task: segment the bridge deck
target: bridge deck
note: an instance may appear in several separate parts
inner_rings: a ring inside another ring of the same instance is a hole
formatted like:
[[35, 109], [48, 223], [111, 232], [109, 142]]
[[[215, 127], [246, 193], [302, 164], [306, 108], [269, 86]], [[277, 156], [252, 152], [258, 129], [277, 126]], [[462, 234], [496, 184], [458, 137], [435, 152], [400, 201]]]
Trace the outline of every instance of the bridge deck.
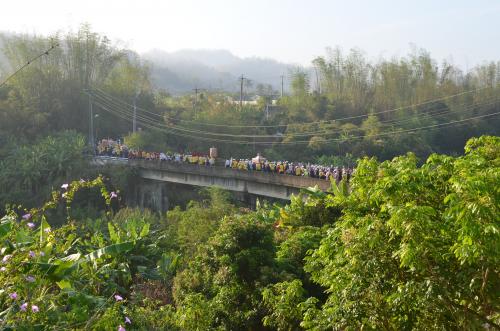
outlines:
[[129, 160], [128, 164], [132, 166], [147, 169], [162, 170], [209, 176], [228, 178], [257, 182], [267, 184], [281, 185], [290, 187], [301, 188], [313, 187], [317, 185], [320, 189], [327, 190], [330, 186], [330, 181], [314, 178], [273, 173], [258, 171], [248, 171], [222, 167], [218, 166], [207, 166], [184, 163], [166, 162], [142, 160]]
[[218, 186], [230, 190], [271, 197], [285, 199], [289, 199], [291, 194], [296, 194], [302, 188], [318, 186], [322, 190], [327, 191], [330, 187], [330, 182], [326, 180], [307, 177], [288, 175], [257, 171], [247, 171], [222, 167], [223, 166], [211, 166], [197, 165], [185, 163], [179, 163], [168, 161], [114, 158], [110, 157], [95, 157], [93, 161], [95, 165], [116, 164], [125, 165], [139, 169], [140, 176], [145, 179], [156, 181], [170, 182], [198, 186]]

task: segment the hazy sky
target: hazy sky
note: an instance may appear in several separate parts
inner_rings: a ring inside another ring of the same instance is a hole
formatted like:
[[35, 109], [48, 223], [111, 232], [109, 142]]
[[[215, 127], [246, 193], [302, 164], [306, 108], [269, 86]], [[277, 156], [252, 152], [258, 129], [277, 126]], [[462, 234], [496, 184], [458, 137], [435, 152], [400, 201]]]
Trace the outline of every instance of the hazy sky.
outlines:
[[486, 60], [500, 60], [500, 0], [349, 0], [156, 0], [8, 0], [0, 2], [0, 30], [29, 33], [46, 34], [58, 31], [77, 30], [79, 25], [84, 22], [90, 23], [94, 30], [135, 50], [141, 52], [156, 48], [171, 51], [187, 48], [227, 49], [239, 56], [271, 57], [281, 61], [308, 64], [315, 56], [323, 54], [325, 47], [338, 45], [347, 50], [353, 47], [360, 47], [371, 58], [406, 55], [410, 42], [426, 49], [437, 59], [451, 59], [457, 64], [468, 67]]

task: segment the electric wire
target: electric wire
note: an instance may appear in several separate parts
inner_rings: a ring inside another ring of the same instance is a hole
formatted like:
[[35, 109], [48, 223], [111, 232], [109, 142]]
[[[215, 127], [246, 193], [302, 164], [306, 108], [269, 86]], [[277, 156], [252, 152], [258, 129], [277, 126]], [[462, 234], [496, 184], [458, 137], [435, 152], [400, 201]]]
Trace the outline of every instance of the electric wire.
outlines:
[[[404, 130], [400, 130], [371, 135], [352, 136], [344, 138], [330, 139], [317, 142], [321, 144], [332, 142], [342, 142], [357, 139], [362, 139], [368, 137], [372, 138], [375, 137], [386, 136], [390, 134], [412, 133], [418, 131], [426, 129], [432, 129], [441, 127], [450, 126], [455, 124], [462, 125], [466, 122], [471, 120], [494, 116], [500, 114], [500, 112], [492, 113], [449, 122]], [[228, 140], [200, 137], [194, 137], [190, 135], [186, 135], [177, 133], [173, 133], [146, 123], [142, 123], [143, 126], [153, 129], [163, 131], [179, 136], [194, 139], [201, 139], [205, 141], [229, 143], [229, 144], [252, 145], [252, 144], [259, 145], [290, 145], [309, 144], [311, 141], [300, 141], [278, 142], [258, 142], [246, 141]], [[130, 117], [115, 113], [115, 115], [124, 119], [130, 121]]]
[[[157, 126], [162, 126], [170, 129], [192, 134], [196, 134], [223, 137], [252, 138], [277, 138], [280, 136], [272, 135], [259, 135], [237, 134], [218, 133], [202, 131], [173, 125], [158, 123], [158, 121], [145, 116], [137, 115], [137, 117], [150, 124]], [[281, 137], [295, 137], [332, 135], [339, 132], [346, 133], [350, 131], [345, 129], [339, 128], [340, 129], [329, 130], [325, 130], [310, 132], [296, 132], [288, 133]], [[432, 118], [434, 116], [442, 114], [459, 114], [461, 111], [450, 113], [447, 107], [435, 110], [437, 113], [427, 113], [420, 117], [420, 119]], [[380, 121], [382, 127], [385, 126], [392, 126], [396, 124], [402, 124], [402, 123], [414, 121], [415, 117], [410, 117], [406, 119], [398, 120]], [[467, 106], [465, 111], [479, 107], [496, 103], [494, 102], [486, 102], [494, 98], [491, 98], [481, 103]], [[105, 101], [101, 97], [100, 102], [108, 104], [108, 107], [120, 107], [116, 104]], [[440, 110], [445, 110], [441, 112], [437, 112]], [[359, 130], [357, 128], [351, 130]]]
[[[342, 121], [366, 117], [373, 115], [383, 114], [420, 106], [468, 94], [473, 93], [490, 88], [489, 86], [479, 88], [470, 90], [430, 100], [406, 106], [365, 114], [349, 116], [323, 121], [317, 121], [301, 123], [295, 123], [301, 125], [324, 124], [331, 122]], [[203, 126], [210, 126], [232, 128], [267, 128], [286, 127], [290, 125], [294, 125], [294, 123], [271, 125], [230, 125], [206, 123], [202, 123], [195, 121], [172, 118], [168, 116], [165, 117], [171, 120]], [[114, 97], [105, 92], [100, 89], [95, 89], [97, 92], [107, 96], [108, 98], [113, 99], [127, 107], [132, 107], [134, 106]], [[136, 107], [137, 109], [155, 116], [164, 117], [161, 115], [139, 107]]]
[[[451, 126], [456, 124], [461, 125], [472, 120], [490, 117], [500, 114], [500, 112], [493, 112], [495, 113], [490, 113], [453, 121], [425, 126], [415, 128], [396, 130], [370, 135], [365, 135], [353, 136], [342, 138], [326, 139], [318, 142], [318, 143], [339, 142], [357, 139], [362, 139], [368, 137], [372, 138], [385, 136], [393, 134], [411, 133], [423, 130]], [[148, 123], [142, 123], [142, 125], [149, 128], [167, 132], [179, 136], [194, 139], [201, 139], [205, 141], [220, 142], [235, 144], [252, 145], [250, 144], [267, 145], [274, 145], [278, 144], [282, 145], [309, 144], [310, 140], [304, 141], [270, 142], [252, 141], [247, 141], [229, 140], [201, 137], [194, 137], [190, 135], [175, 133], [170, 132], [164, 129], [160, 128]], [[96, 102], [97, 105], [104, 110], [114, 114], [124, 120], [131, 121], [131, 117], [126, 114], [110, 109], [105, 105]]]
[[[169, 131], [164, 128], [160, 128], [153, 125], [147, 122], [142, 122], [142, 120], [138, 118], [137, 123], [141, 124], [141, 126], [152, 129], [157, 130], [163, 131], [167, 133], [182, 137], [189, 138], [193, 138], [193, 136], [176, 132]], [[131, 118], [129, 114], [124, 114], [116, 110], [109, 109], [108, 106], [98, 103], [100, 102], [92, 101], [102, 109], [120, 118], [130, 122]], [[203, 140], [208, 141], [214, 142], [233, 143], [247, 144], [251, 144], [251, 142], [239, 141], [231, 140], [227, 140], [211, 138], [205, 138], [204, 136]]]
[[9, 76], [1, 83], [0, 84], [0, 88], [6, 84], [9, 80], [15, 76], [21, 71], [35, 61], [41, 57], [45, 55], [49, 55], [50, 52], [55, 48], [59, 46], [57, 43], [56, 44], [52, 44], [50, 48], [41, 53], [30, 60], [29, 60], [22, 66]]
[[[186, 128], [179, 129], [174, 126], [165, 125], [146, 117], [142, 118], [139, 115], [139, 119], [142, 119], [143, 121], [156, 126], [162, 126], [174, 130], [186, 131]], [[277, 136], [270, 136], [248, 135], [227, 135], [225, 136], [238, 137], [265, 138], [277, 138]], [[496, 103], [497, 102], [492, 102], [488, 103], [484, 102], [479, 104], [474, 105], [470, 105], [466, 110], [473, 109], [478, 107]], [[415, 120], [415, 118], [409, 118], [405, 120], [397, 120], [389, 124], [393, 125]], [[188, 133], [202, 134], [206, 134], [205, 132], [194, 130], [187, 130]], [[459, 111], [461, 112], [456, 112], [450, 113], [451, 115], [462, 113], [464, 111]], [[294, 136], [300, 136], [293, 134], [287, 134], [286, 138], [287, 137]], [[332, 131], [327, 133], [326, 135], [330, 135], [336, 133]], [[343, 133], [346, 133], [350, 130], [339, 130]], [[209, 133], [209, 134], [218, 136], [219, 135], [225, 135], [223, 134], [217, 134]], [[427, 118], [432, 116], [424, 116]], [[127, 115], [131, 115], [128, 112]], [[107, 105], [111, 108], [112, 106]], [[448, 113], [450, 112], [446, 112], [444, 113]], [[358, 130], [358, 128], [355, 129]]]
[[[171, 129], [175, 129], [186, 132], [198, 134], [203, 134], [215, 136], [241, 137], [260, 138], [275, 138], [277, 135], [240, 135], [220, 133], [214, 133], [172, 125], [163, 125]], [[337, 129], [327, 129], [318, 131], [302, 132], [297, 132], [287, 133], [287, 136], [301, 136], [324, 135], [328, 135], [332, 134], [336, 132], [343, 132], [350, 131], [343, 128]], [[390, 122], [398, 123], [402, 123], [415, 120], [411, 117], [406, 120], [397, 119], [385, 121], [381, 121], [380, 123], [387, 123], [391, 124]], [[145, 116], [144, 115], [144, 119], [154, 124], [162, 125], [162, 124], [158, 124], [157, 120], [154, 120]], [[427, 113], [420, 117], [422, 118], [432, 116], [435, 114]], [[111, 101], [106, 100], [106, 103], [110, 103], [115, 106], [121, 108], [120, 106], [115, 103]], [[443, 108], [432, 111], [444, 110], [443, 113], [447, 113], [448, 107]], [[484, 101], [482, 104], [471, 105], [468, 107], [475, 107], [486, 104]]]

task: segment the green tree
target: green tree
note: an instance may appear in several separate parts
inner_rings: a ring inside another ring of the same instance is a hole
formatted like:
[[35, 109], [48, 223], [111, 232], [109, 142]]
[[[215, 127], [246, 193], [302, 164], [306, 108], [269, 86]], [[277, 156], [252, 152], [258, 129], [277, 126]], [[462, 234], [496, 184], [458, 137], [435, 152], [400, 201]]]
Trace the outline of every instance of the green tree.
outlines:
[[313, 255], [307, 258], [306, 271], [311, 272], [313, 280], [328, 289], [328, 299], [323, 303], [311, 299], [302, 324], [305, 328], [323, 328], [426, 329], [474, 329], [486, 324], [499, 328], [500, 304], [497, 294], [500, 288], [498, 266], [500, 261], [498, 212], [500, 197], [496, 188], [500, 172], [500, 139], [495, 136], [470, 140], [466, 147], [466, 155], [455, 159], [446, 156], [432, 155], [422, 167], [418, 167], [416, 158], [412, 154], [378, 164], [374, 159], [364, 159], [358, 164], [349, 195], [330, 198], [330, 204], [342, 207], [342, 217], [329, 232]]
[[263, 290], [263, 300], [265, 305], [267, 306], [271, 313], [263, 318], [263, 322], [264, 326], [272, 327], [277, 330], [301, 330], [300, 326], [300, 322], [302, 318], [302, 310], [300, 305], [305, 299], [305, 291], [302, 287], [300, 280], [292, 280], [294, 281], [278, 283]]
[[0, 203], [2, 207], [7, 203], [22, 204], [31, 207], [47, 198], [53, 186], [58, 184], [82, 173], [86, 167], [83, 155], [86, 147], [84, 138], [79, 134], [73, 131], [66, 131], [53, 136], [49, 136], [29, 144], [14, 143], [9, 151], [0, 162], [0, 185], [9, 190], [0, 190]]
[[[185, 302], [184, 298], [194, 297], [198, 298], [195, 302], [203, 302], [210, 307], [210, 314], [203, 316], [211, 329], [248, 329], [259, 328], [262, 324], [261, 320], [264, 315], [263, 307], [259, 307], [262, 285], [269, 283], [273, 262], [274, 250], [272, 225], [258, 220], [252, 217], [235, 215], [225, 217], [217, 230], [207, 243], [199, 251], [198, 255], [189, 265], [187, 269], [177, 275], [174, 284], [174, 295], [177, 304], [183, 305], [183, 310], [197, 309]], [[196, 315], [191, 314], [185, 322], [189, 324], [196, 323]]]

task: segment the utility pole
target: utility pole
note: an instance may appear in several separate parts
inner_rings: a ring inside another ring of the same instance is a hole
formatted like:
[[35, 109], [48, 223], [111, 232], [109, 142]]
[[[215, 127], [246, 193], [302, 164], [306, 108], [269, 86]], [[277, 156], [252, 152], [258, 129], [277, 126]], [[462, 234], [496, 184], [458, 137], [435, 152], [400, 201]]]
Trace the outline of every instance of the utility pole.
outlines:
[[257, 134], [257, 129], [255, 126], [254, 130], [255, 128], [255, 134], [253, 138], [253, 153], [255, 156], [256, 144], [256, 140], [255, 142], [256, 137], [255, 137]]
[[200, 90], [202, 89], [196, 87], [192, 90], [195, 91], [195, 101], [199, 100], [198, 99], [198, 92], [202, 91]]
[[193, 109], [195, 113], [195, 118], [196, 116], [197, 105], [198, 99], [198, 92], [202, 89], [197, 88], [196, 86], [193, 90], [195, 93], [195, 98], [193, 106]]
[[281, 77], [281, 98], [283, 98], [284, 92], [284, 75], [279, 76]]
[[92, 148], [92, 154], [95, 155], [95, 150], [94, 131], [94, 126], [93, 124], [94, 122], [93, 107], [91, 94], [89, 94], [89, 140], [90, 147]]
[[99, 141], [98, 128], [99, 120], [98, 122], [99, 114], [95, 114], [94, 116], [95, 120], [95, 134], [94, 139], [97, 141]]
[[133, 110], [133, 133], [137, 132], [136, 131], [136, 117], [137, 109], [136, 104], [136, 100], [134, 97]]
[[321, 85], [319, 80], [318, 73], [316, 66], [314, 66], [315, 73], [316, 79], [316, 87], [319, 94], [321, 95]]
[[243, 87], [244, 81], [246, 78], [242, 75], [240, 78], [240, 110], [242, 109], [243, 101]]
[[139, 91], [137, 91], [134, 97], [133, 106], [133, 132], [134, 134], [137, 130], [137, 123], [136, 119], [137, 115], [137, 110], [136, 101], [139, 94]]

